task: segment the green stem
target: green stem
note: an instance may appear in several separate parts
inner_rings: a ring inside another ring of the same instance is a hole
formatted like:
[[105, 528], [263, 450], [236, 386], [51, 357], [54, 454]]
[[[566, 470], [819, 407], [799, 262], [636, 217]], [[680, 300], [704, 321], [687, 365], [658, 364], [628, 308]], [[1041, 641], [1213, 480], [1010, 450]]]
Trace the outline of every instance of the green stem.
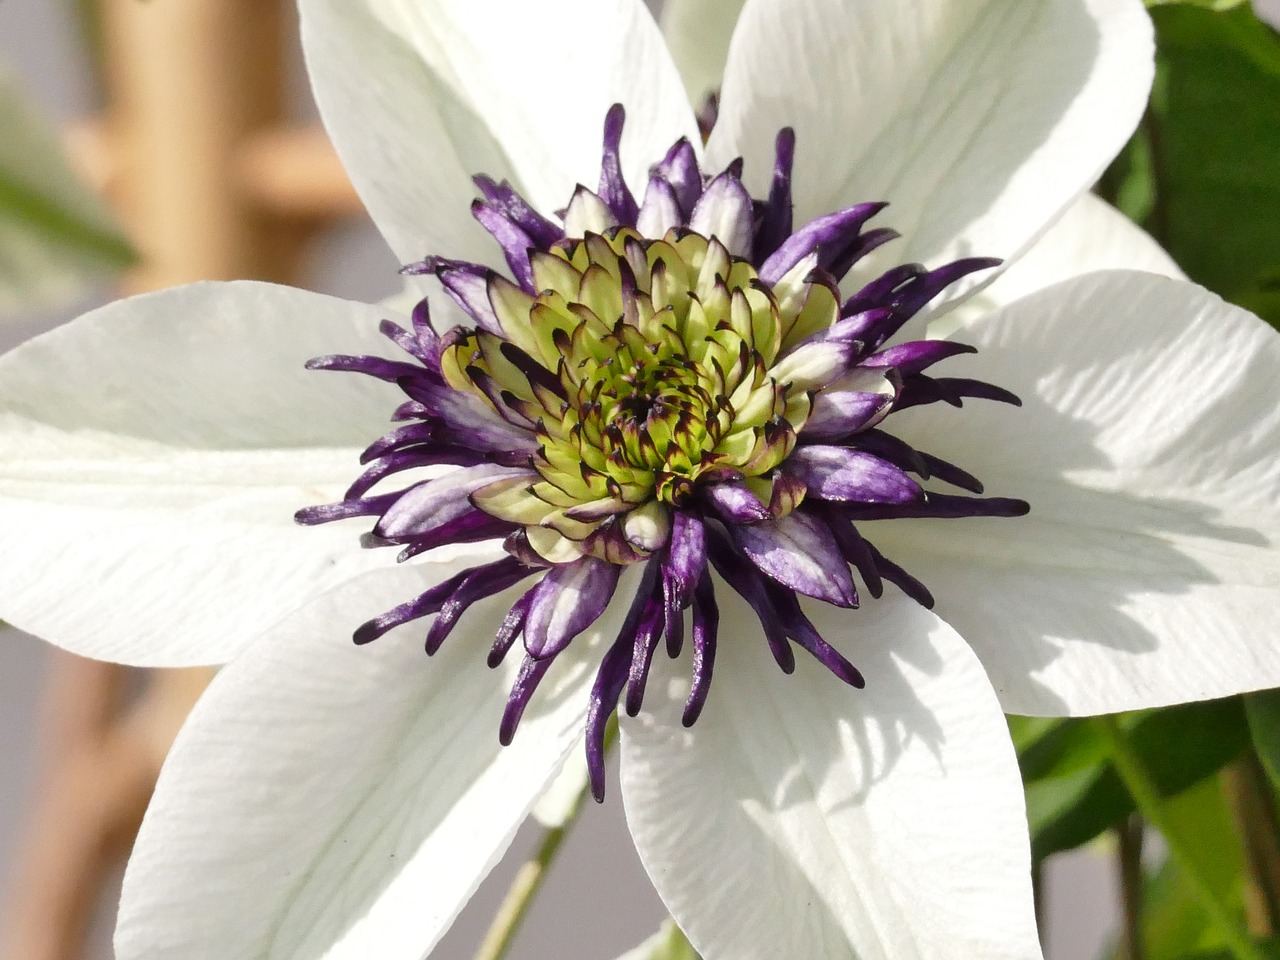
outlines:
[[1275, 812], [1266, 783], [1266, 776], [1255, 753], [1249, 750], [1242, 759], [1224, 772], [1224, 779], [1230, 799], [1244, 850], [1246, 870], [1246, 916], [1254, 935], [1273, 936], [1280, 928], [1280, 833], [1277, 829]]
[[505, 957], [524, 919], [536, 893], [539, 889], [567, 834], [569, 828], [575, 821], [585, 794], [585, 790], [575, 803], [569, 817], [563, 826], [549, 829], [545, 833], [536, 855], [520, 868], [476, 955], [474, 960], [500, 960]]
[[[534, 856], [523, 865], [517, 873], [473, 960], [502, 960], [507, 954], [536, 894], [541, 887], [571, 828], [576, 822], [591, 788], [586, 785], [574, 800], [562, 824], [546, 830]], [[604, 749], [610, 751], [617, 737], [617, 718], [614, 714], [605, 730]]]
[[1265, 956], [1243, 928], [1201, 871], [1194, 853], [1166, 816], [1164, 801], [1142, 759], [1130, 744], [1127, 736], [1112, 716], [1101, 716], [1093, 719], [1094, 727], [1109, 748], [1111, 762], [1145, 819], [1163, 835], [1171, 857], [1179, 864], [1211, 922], [1218, 928], [1232, 954], [1239, 960], [1266, 960]]
[[1122, 938], [1124, 954], [1129, 960], [1145, 960], [1145, 947], [1142, 928], [1143, 875], [1142, 854], [1144, 835], [1144, 823], [1141, 817], [1133, 814], [1116, 826], [1118, 852], [1117, 856], [1121, 886], [1123, 913]]

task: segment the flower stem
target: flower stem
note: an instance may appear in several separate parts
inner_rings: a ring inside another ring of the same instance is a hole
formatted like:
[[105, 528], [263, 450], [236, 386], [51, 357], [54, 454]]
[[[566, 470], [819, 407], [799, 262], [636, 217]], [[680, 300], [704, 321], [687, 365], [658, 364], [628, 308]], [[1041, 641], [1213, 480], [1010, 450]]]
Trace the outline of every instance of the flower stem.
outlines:
[[1246, 868], [1246, 914], [1251, 932], [1256, 936], [1273, 936], [1280, 927], [1280, 834], [1265, 774], [1255, 754], [1251, 750], [1232, 767], [1224, 771], [1224, 779], [1244, 849]]
[[500, 960], [505, 957], [517, 932], [523, 921], [532, 902], [561, 846], [569, 828], [575, 821], [585, 795], [585, 791], [579, 797], [564, 825], [546, 830], [535, 856], [522, 865], [510, 887], [476, 955], [474, 960]]
[[1112, 764], [1145, 819], [1162, 833], [1170, 854], [1184, 872], [1210, 920], [1219, 930], [1232, 954], [1239, 960], [1266, 960], [1265, 956], [1220, 898], [1201, 870], [1194, 853], [1167, 816], [1164, 801], [1142, 759], [1131, 745], [1126, 734], [1111, 715], [1093, 718], [1094, 727], [1108, 747]]
[[1130, 960], [1145, 960], [1145, 946], [1143, 938], [1142, 921], [1143, 880], [1142, 853], [1144, 837], [1144, 821], [1138, 815], [1132, 815], [1116, 826], [1118, 852], [1117, 856], [1122, 893], [1123, 921], [1122, 933], [1123, 955]]
[[[473, 960], [502, 960], [506, 955], [534, 899], [571, 828], [575, 824], [591, 788], [586, 785], [571, 804], [562, 824], [547, 829], [543, 834], [535, 855], [521, 866], [494, 918]], [[617, 715], [610, 719], [605, 735], [605, 749], [610, 750], [617, 737]]]

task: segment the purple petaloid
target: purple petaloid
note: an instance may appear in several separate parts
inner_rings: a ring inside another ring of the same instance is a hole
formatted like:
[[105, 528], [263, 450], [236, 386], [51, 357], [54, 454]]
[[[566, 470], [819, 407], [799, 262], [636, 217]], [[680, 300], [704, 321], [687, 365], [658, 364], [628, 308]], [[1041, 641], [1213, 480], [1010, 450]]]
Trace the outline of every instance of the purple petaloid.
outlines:
[[[356, 629], [355, 641], [366, 644], [399, 625], [434, 615], [425, 643], [428, 654], [438, 649], [470, 605], [535, 577], [509, 609], [488, 653], [491, 667], [501, 663], [521, 636], [525, 652], [498, 734], [509, 743], [531, 698], [559, 655], [607, 610], [626, 566], [641, 567], [623, 622], [600, 662], [587, 714], [587, 752], [594, 796], [603, 798], [605, 730], [620, 701], [631, 716], [641, 709], [650, 665], [661, 643], [672, 658], [691, 645], [693, 682], [682, 720], [692, 725], [707, 702], [718, 639], [717, 580], [741, 595], [759, 617], [766, 646], [784, 672], [794, 669], [794, 646], [804, 649], [847, 683], [860, 688], [864, 678], [815, 628], [801, 607], [800, 595], [852, 609], [860, 604], [854, 573], [874, 598], [888, 581], [927, 607], [933, 601], [926, 587], [863, 538], [860, 520], [1018, 516], [1029, 508], [1022, 500], [980, 497], [982, 485], [965, 470], [909, 446], [885, 428], [894, 413], [912, 406], [977, 398], [1017, 404], [1017, 397], [984, 382], [928, 374], [932, 365], [972, 350], [946, 341], [887, 342], [947, 286], [998, 261], [970, 257], [931, 270], [917, 263], [893, 267], [839, 302], [838, 320], [784, 351], [770, 372], [809, 396], [809, 414], [796, 428], [776, 414], [762, 429], [762, 444], [787, 453], [761, 476], [712, 468], [670, 498], [662, 523], [621, 523], [616, 495], [568, 507], [565, 520], [591, 530], [580, 556], [548, 560], [531, 527], [482, 509], [495, 490], [533, 489], [544, 454], [536, 412], [477, 368], [467, 368], [480, 394], [454, 389], [442, 369], [442, 357], [477, 330], [499, 339], [502, 361], [524, 378], [535, 395], [568, 401], [563, 370], [534, 357], [509, 337], [495, 303], [512, 281], [481, 265], [431, 255], [405, 272], [434, 274], [475, 325], [439, 332], [432, 328], [426, 299], [414, 310], [412, 331], [385, 322], [381, 330], [407, 354], [407, 360], [332, 355], [311, 361], [310, 368], [353, 371], [398, 384], [407, 398], [392, 417], [402, 424], [373, 443], [362, 455], [366, 468], [339, 503], [299, 510], [302, 524], [362, 516], [377, 518], [366, 545], [399, 547], [401, 561], [447, 544], [502, 538], [507, 556], [460, 573]], [[718, 240], [733, 258], [751, 263], [766, 290], [804, 273], [804, 282], [834, 290], [853, 265], [898, 234], [865, 226], [886, 205], [863, 202], [792, 229], [791, 179], [795, 140], [790, 129], [780, 132], [768, 198], [752, 199], [742, 182], [740, 160], [713, 177], [701, 172], [693, 145], [682, 139], [654, 166], [640, 200], [623, 179], [618, 156], [624, 110], [616, 104], [606, 118], [599, 190], [578, 189], [558, 223], [534, 210], [511, 186], [480, 176], [472, 214], [501, 246], [515, 287], [535, 297], [535, 258], [555, 249], [570, 254], [590, 233], [630, 229], [651, 240], [690, 232]], [[389, 493], [370, 492], [401, 472], [444, 465], [454, 468]], [[931, 479], [965, 491], [966, 495], [926, 490]], [[599, 319], [625, 325], [629, 291], [622, 277], [623, 316]]]

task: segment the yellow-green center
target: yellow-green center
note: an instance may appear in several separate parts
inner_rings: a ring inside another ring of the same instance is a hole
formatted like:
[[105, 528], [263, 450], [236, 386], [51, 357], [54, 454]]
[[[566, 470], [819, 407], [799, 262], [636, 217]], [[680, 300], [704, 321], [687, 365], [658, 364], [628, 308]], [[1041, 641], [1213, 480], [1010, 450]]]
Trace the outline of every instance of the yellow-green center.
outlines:
[[[473, 393], [536, 435], [541, 446], [532, 466], [537, 475], [506, 481], [478, 490], [472, 500], [489, 514], [524, 525], [532, 548], [551, 562], [564, 562], [589, 554], [620, 563], [642, 558], [664, 539], [672, 508], [688, 502], [700, 480], [743, 479], [766, 504], [770, 502], [771, 472], [791, 451], [811, 408], [808, 390], [773, 374], [778, 358], [806, 337], [830, 327], [839, 316], [838, 291], [794, 271], [769, 289], [748, 262], [731, 258], [719, 241], [673, 230], [660, 240], [647, 240], [628, 227], [606, 236], [593, 235], [548, 252], [531, 252], [536, 297], [498, 276], [489, 283], [489, 295], [503, 335], [478, 329], [448, 348], [441, 361], [451, 387]], [[617, 524], [634, 556], [619, 555], [599, 532]]]

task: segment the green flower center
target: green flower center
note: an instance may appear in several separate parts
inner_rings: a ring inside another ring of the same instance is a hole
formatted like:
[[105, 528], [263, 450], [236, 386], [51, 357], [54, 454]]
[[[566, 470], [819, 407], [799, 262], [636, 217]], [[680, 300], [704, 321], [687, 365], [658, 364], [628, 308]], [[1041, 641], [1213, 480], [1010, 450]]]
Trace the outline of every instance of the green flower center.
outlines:
[[496, 275], [488, 293], [503, 335], [477, 329], [457, 341], [442, 356], [442, 372], [452, 387], [475, 394], [537, 435], [541, 447], [533, 462], [536, 478], [486, 487], [473, 498], [485, 512], [525, 525], [535, 551], [556, 562], [587, 554], [619, 561], [592, 537], [604, 523], [621, 523], [640, 560], [670, 522], [669, 509], [689, 502], [700, 480], [744, 479], [765, 504], [770, 502], [773, 469], [787, 457], [810, 411], [812, 384], [786, 376], [785, 352], [810, 335], [830, 328], [839, 318], [838, 291], [806, 277], [785, 277], [770, 289], [747, 261], [732, 258], [717, 240], [674, 229], [660, 240], [648, 240], [626, 227], [531, 255], [536, 297]]

